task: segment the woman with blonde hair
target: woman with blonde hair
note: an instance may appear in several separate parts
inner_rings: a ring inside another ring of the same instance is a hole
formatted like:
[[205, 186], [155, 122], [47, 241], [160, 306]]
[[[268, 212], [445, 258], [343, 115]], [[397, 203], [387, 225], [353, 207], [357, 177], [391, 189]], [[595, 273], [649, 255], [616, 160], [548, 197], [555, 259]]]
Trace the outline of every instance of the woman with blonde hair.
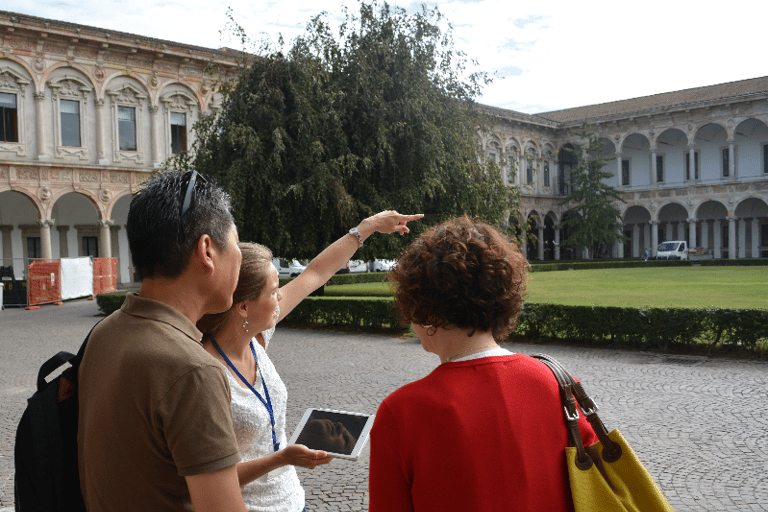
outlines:
[[277, 271], [272, 264], [272, 253], [266, 246], [252, 243], [239, 243], [242, 259], [238, 284], [233, 296], [233, 305], [227, 312], [203, 317], [197, 324], [204, 337], [204, 348], [226, 368], [231, 390], [235, 433], [243, 460], [237, 467], [244, 500], [249, 511], [298, 512], [304, 510], [304, 491], [293, 466], [312, 468], [331, 461], [325, 452], [297, 444], [288, 446], [285, 425], [287, 394], [286, 387], [267, 354], [267, 349], [277, 324], [313, 291], [323, 285], [355, 252], [373, 232], [407, 234], [409, 221], [419, 219], [423, 215], [401, 215], [394, 211], [385, 211], [366, 219], [315, 257], [299, 276], [280, 289]]

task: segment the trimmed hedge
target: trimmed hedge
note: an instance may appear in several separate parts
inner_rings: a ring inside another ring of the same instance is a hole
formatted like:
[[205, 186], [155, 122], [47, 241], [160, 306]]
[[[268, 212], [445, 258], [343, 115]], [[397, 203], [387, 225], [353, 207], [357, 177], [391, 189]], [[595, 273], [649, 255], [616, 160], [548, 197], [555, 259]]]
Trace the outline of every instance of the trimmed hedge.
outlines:
[[[760, 343], [768, 343], [768, 310], [711, 308], [707, 309], [667, 308], [633, 308], [572, 306], [526, 303], [512, 336], [533, 340], [563, 340], [593, 345], [612, 345], [664, 350], [697, 347], [722, 348], [738, 348], [748, 352], [763, 353], [767, 348]], [[400, 325], [393, 316], [393, 298], [307, 298], [281, 323], [289, 325], [313, 325], [385, 328], [396, 328]]]
[[381, 298], [370, 297], [366, 298], [324, 297], [309, 297], [303, 301], [282, 321], [281, 325], [305, 326], [310, 325], [343, 326], [356, 328], [360, 327], [378, 329], [388, 328], [395, 329], [401, 328], [394, 316], [395, 312], [393, 307], [394, 301], [391, 297]]
[[563, 339], [598, 345], [614, 345], [667, 349], [703, 344], [712, 347], [735, 347], [758, 352], [765, 351], [765, 347], [759, 347], [759, 342], [768, 343], [768, 310], [712, 308], [700, 309], [676, 308], [635, 308], [570, 306], [526, 303], [514, 334], [531, 339]]
[[[594, 345], [636, 347], [646, 349], [677, 349], [688, 350], [705, 348], [716, 349], [738, 349], [743, 352], [764, 355], [768, 350], [768, 309], [688, 308], [629, 308], [526, 303], [511, 336], [534, 340], [563, 340]], [[393, 297], [307, 297], [283, 320], [282, 325], [342, 327], [401, 330], [400, 325], [394, 317]], [[122, 306], [127, 291], [97, 295], [96, 300], [102, 313], [109, 314]], [[382, 281], [386, 274], [363, 273], [334, 276], [352, 282]]]
[[108, 315], [120, 308], [122, 305], [128, 292], [126, 291], [118, 291], [96, 295], [96, 301], [100, 311], [106, 315]]

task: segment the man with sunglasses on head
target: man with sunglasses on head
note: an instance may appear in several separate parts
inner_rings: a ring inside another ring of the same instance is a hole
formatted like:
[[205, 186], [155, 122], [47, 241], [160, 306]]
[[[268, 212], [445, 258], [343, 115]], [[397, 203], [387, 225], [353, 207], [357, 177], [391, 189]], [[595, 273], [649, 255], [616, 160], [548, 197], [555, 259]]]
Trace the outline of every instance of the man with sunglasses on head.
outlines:
[[196, 323], [204, 314], [226, 311], [231, 305], [241, 262], [237, 231], [230, 210], [230, 196], [195, 172], [162, 171], [152, 176], [131, 200], [126, 230], [133, 263], [143, 280], [138, 294], [129, 294], [121, 308], [100, 323], [91, 334], [79, 372], [79, 402], [78, 459], [82, 490], [87, 509], [102, 511], [145, 510], [245, 511], [235, 468], [240, 459], [232, 424], [230, 391], [224, 369], [204, 350]]

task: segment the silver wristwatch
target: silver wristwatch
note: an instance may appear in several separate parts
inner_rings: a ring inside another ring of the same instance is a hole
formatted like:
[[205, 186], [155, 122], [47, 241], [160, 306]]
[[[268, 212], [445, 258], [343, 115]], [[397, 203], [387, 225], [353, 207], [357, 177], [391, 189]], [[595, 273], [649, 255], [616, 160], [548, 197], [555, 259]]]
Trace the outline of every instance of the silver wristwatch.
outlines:
[[362, 247], [364, 242], [362, 237], [357, 228], [358, 227], [354, 227], [349, 230], [349, 234], [355, 236], [359, 244], [359, 247]]

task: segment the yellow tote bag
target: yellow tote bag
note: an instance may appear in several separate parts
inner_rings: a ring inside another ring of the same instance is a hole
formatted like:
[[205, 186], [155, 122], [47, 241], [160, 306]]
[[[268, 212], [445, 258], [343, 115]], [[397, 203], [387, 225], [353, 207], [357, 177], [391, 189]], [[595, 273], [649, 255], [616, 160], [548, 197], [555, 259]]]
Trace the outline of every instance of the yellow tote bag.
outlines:
[[[566, 458], [575, 512], [615, 511], [620, 512], [674, 512], [655, 482], [617, 428], [609, 433], [597, 414], [597, 407], [578, 382], [554, 359], [546, 355], [539, 354], [531, 356], [540, 360], [551, 369], [559, 383], [569, 435], [569, 445], [566, 449]], [[586, 448], [583, 444], [578, 427], [579, 409], [583, 411], [600, 440]]]

